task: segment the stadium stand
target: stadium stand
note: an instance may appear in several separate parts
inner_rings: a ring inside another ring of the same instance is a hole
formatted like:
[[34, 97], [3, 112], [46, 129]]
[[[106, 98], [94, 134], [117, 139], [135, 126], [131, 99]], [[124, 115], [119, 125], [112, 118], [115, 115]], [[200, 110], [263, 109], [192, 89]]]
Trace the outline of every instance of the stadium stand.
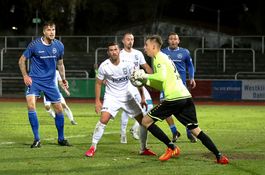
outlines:
[[[213, 50], [213, 48], [202, 48], [203, 44], [199, 45], [199, 39], [197, 39], [195, 43], [188, 44], [193, 41], [187, 35], [182, 43], [183, 47], [189, 48], [196, 68], [195, 79], [234, 79], [237, 72], [250, 72], [250, 74], [240, 74], [238, 78], [248, 78], [255, 79], [263, 76], [263, 74], [252, 74], [252, 72], [263, 72], [265, 65], [263, 49], [264, 47], [261, 42], [258, 48], [255, 43], [255, 49], [251, 49], [252, 45], [247, 45], [241, 44], [242, 48], [238, 48], [239, 45], [237, 40], [237, 48], [232, 49], [233, 47], [228, 48], [219, 48], [222, 50]], [[76, 37], [72, 36], [70, 37], [58, 37], [65, 43], [65, 51], [64, 62], [67, 70], [66, 75], [69, 78], [87, 78], [94, 67], [96, 61], [99, 65], [106, 57], [106, 50], [102, 49], [97, 49], [105, 45], [105, 43], [114, 39], [118, 41], [121, 40], [120, 36], [89, 36]], [[17, 50], [9, 49], [3, 52], [3, 57], [1, 63], [3, 62], [3, 69], [0, 73], [0, 80], [2, 91], [2, 95], [12, 95], [14, 94], [20, 96], [24, 94], [24, 86], [18, 65], [18, 60], [21, 55], [22, 51], [21, 49]], [[21, 47], [25, 45], [25, 42], [11, 45], [10, 42], [7, 42], [11, 48]], [[137, 48], [143, 47], [143, 37], [137, 36], [141, 40], [137, 44]], [[4, 40], [0, 40], [0, 45], [5, 47]], [[150, 59], [146, 58], [147, 61], [150, 65]], [[12, 43], [14, 43], [14, 37], [12, 37]], [[82, 42], [77, 44], [80, 38]], [[225, 49], [225, 58], [224, 55], [224, 49]], [[254, 50], [254, 56], [252, 55]]]

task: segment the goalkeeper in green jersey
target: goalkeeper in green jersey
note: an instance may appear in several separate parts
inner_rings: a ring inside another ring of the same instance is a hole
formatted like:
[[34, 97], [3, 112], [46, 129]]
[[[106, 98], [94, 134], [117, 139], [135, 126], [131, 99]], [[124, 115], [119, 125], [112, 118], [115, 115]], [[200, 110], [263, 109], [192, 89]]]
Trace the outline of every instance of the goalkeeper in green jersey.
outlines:
[[198, 138], [206, 148], [208, 148], [216, 157], [216, 162], [220, 164], [228, 164], [229, 160], [226, 156], [222, 155], [213, 142], [198, 126], [198, 124], [195, 107], [190, 93], [182, 82], [180, 76], [171, 60], [165, 54], [160, 51], [162, 45], [162, 41], [161, 37], [157, 35], [153, 35], [146, 38], [145, 44], [144, 48], [147, 55], [153, 59], [154, 74], [146, 74], [142, 69], [134, 71], [132, 77], [131, 76], [132, 81], [140, 81], [147, 85], [160, 91], [164, 91], [165, 100], [153, 108], [147, 115], [143, 117], [141, 124], [147, 128], [151, 133], [168, 147], [166, 151], [159, 159], [163, 161], [170, 159], [171, 157], [178, 156], [181, 150], [176, 146], [172, 142], [165, 134], [155, 123], [157, 121], [161, 121], [172, 115], [174, 115], [180, 123], [181, 123], [190, 130], [191, 130], [192, 134]]

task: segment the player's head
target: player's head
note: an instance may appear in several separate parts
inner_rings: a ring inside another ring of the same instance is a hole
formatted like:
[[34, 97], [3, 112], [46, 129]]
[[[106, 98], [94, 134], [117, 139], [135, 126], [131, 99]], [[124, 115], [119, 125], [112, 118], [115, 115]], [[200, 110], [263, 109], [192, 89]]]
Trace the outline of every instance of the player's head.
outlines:
[[111, 42], [107, 44], [107, 53], [111, 61], [115, 61], [119, 59], [119, 55], [120, 49], [117, 43], [115, 42]]
[[179, 36], [174, 32], [170, 32], [168, 35], [168, 40], [169, 48], [174, 49], [176, 49], [178, 46], [180, 42]]
[[122, 42], [124, 46], [124, 48], [127, 52], [129, 50], [133, 47], [134, 41], [134, 37], [132, 33], [128, 32], [124, 34], [123, 37]]
[[45, 39], [50, 40], [50, 41], [54, 39], [55, 37], [56, 32], [55, 27], [56, 27], [54, 22], [48, 21], [50, 22], [45, 22], [43, 26], [43, 32]]
[[146, 37], [144, 49], [146, 54], [151, 57], [154, 57], [160, 50], [163, 43], [162, 38], [158, 35], [151, 35], [153, 36], [148, 36]]

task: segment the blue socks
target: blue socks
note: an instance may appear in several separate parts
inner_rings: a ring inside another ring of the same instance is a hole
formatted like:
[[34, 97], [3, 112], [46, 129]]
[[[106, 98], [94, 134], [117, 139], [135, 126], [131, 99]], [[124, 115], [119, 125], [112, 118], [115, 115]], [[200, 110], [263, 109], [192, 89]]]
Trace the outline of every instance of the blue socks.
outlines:
[[177, 129], [175, 125], [173, 124], [174, 125], [170, 125], [170, 127], [172, 134], [176, 134], [177, 133]]
[[192, 134], [191, 131], [187, 128], [186, 127], [187, 136], [190, 136]]
[[55, 122], [56, 127], [58, 132], [58, 141], [60, 141], [64, 140], [64, 117], [63, 113], [56, 113]]
[[37, 116], [36, 111], [28, 111], [28, 116], [29, 120], [32, 130], [34, 136], [34, 140], [37, 141], [41, 140], [40, 139], [39, 134], [39, 130], [38, 132], [39, 128], [39, 124]]
[[[176, 134], [177, 133], [177, 129], [175, 125], [173, 124], [174, 125], [170, 125], [170, 127], [172, 134]], [[187, 136], [190, 136], [192, 134], [190, 130], [187, 128], [186, 129]]]
[[[39, 133], [39, 124], [36, 111], [28, 111], [28, 116], [29, 120], [32, 130], [34, 136], [34, 140], [38, 141], [40, 140]], [[55, 124], [58, 132], [58, 141], [60, 141], [64, 140], [64, 117], [63, 113], [58, 113], [60, 114], [56, 114], [55, 120]]]

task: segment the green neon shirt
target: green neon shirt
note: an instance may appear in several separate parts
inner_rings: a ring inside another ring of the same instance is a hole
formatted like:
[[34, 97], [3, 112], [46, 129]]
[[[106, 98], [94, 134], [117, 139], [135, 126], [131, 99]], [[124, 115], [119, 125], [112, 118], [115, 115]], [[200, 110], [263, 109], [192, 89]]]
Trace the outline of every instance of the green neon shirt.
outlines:
[[149, 74], [147, 80], [147, 85], [156, 89], [160, 91], [164, 91], [165, 96], [165, 100], [167, 100], [167, 101], [180, 99], [191, 98], [191, 94], [190, 93], [182, 82], [180, 76], [171, 60], [168, 57], [168, 56], [161, 52], [158, 52], [153, 59], [153, 64], [154, 72], [153, 74]]

